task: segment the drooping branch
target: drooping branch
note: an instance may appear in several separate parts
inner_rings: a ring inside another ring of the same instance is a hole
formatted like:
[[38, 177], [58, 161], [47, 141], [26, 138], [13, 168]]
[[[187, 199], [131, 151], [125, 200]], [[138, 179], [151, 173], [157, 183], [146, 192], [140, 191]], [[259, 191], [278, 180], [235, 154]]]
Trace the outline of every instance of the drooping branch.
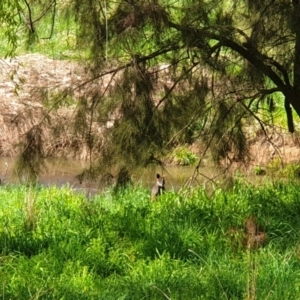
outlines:
[[48, 12], [51, 8], [53, 8], [52, 15], [51, 26], [51, 30], [49, 36], [50, 37], [44, 38], [41, 39], [49, 39], [53, 36], [54, 26], [56, 14], [56, 10], [57, 0], [55, 0], [51, 1], [49, 5], [45, 7], [40, 15], [34, 19], [33, 14], [33, 12], [30, 4], [27, 0], [23, 0], [25, 3], [28, 12], [28, 16], [25, 16], [24, 12], [20, 9], [19, 8], [19, 13], [24, 20], [29, 29], [29, 33], [33, 35], [36, 31], [35, 27], [35, 23], [36, 23], [42, 19]]
[[33, 19], [32, 14], [31, 8], [27, 0], [24, 0], [26, 6], [28, 11], [28, 18], [27, 20], [23, 14], [22, 14], [25, 20], [25, 21], [29, 28], [31, 34], [33, 34], [35, 32], [34, 23]]
[[233, 40], [218, 35], [214, 33], [208, 33], [208, 37], [219, 40], [222, 44], [224, 46], [229, 48], [234, 51], [238, 53], [255, 67], [260, 70], [282, 91], [286, 90], [286, 85], [283, 81], [272, 68], [272, 67], [265, 63], [265, 62], [260, 53], [253, 49], [248, 49], [240, 45], [236, 42]]
[[[250, 62], [253, 66], [260, 70], [282, 91], [286, 90], [289, 80], [287, 74], [281, 65], [270, 58], [268, 58], [260, 53], [257, 49], [251, 48], [246, 42], [245, 46], [241, 45], [233, 39], [227, 37], [223, 34], [218, 33], [209, 28], [202, 28], [198, 29], [184, 25], [177, 24], [169, 20], [168, 19], [168, 24], [170, 27], [182, 32], [183, 35], [189, 35], [194, 42], [192, 46], [201, 48], [203, 45], [203, 39], [214, 40], [218, 41], [218, 47], [221, 45], [229, 48], [240, 55], [245, 59]], [[281, 73], [282, 71], [285, 83], [272, 68], [269, 63], [271, 62]], [[268, 63], [266, 63], [266, 57]], [[240, 33], [240, 29], [238, 32]]]
[[[276, 85], [276, 89], [285, 95], [285, 107], [289, 132], [293, 133], [294, 129], [292, 113], [290, 105], [292, 106], [300, 117], [300, 37], [300, 32], [297, 34], [298, 42], [296, 41], [295, 52], [298, 53], [295, 58], [294, 69], [294, 87], [291, 86], [288, 74], [284, 67], [281, 64], [261, 53], [255, 48], [247, 44], [243, 45], [231, 38], [219, 33], [217, 31], [210, 28], [202, 28], [198, 29], [187, 26], [183, 26], [175, 23], [169, 20], [168, 25], [172, 28], [174, 28], [179, 31], [184, 35], [189, 35], [194, 41], [193, 46], [197, 47], [201, 50], [203, 46], [203, 39], [212, 40], [216, 40], [218, 47], [221, 45], [228, 48], [237, 53], [259, 70]], [[282, 75], [283, 79], [277, 73], [278, 71]], [[295, 65], [297, 61], [299, 65]], [[276, 71], [272, 68], [276, 67]]]
[[292, 23], [293, 25], [296, 38], [295, 39], [295, 45], [294, 50], [295, 48], [294, 54], [295, 52], [294, 61], [294, 66], [293, 70], [294, 80], [293, 84], [295, 88], [296, 88], [298, 93], [300, 93], [300, 36], [299, 25], [300, 1], [298, 0], [293, 0], [292, 2], [294, 8], [292, 18]]
[[[51, 39], [52, 35], [53, 35], [55, 22], [56, 13], [56, 9], [57, 1], [55, 0], [53, 2], [53, 8], [51, 22], [51, 28], [49, 36], [46, 38], [42, 38], [45, 39]], [[49, 6], [49, 9], [50, 7], [52, 4], [52, 2]], [[45, 11], [45, 15], [46, 13], [48, 9]]]

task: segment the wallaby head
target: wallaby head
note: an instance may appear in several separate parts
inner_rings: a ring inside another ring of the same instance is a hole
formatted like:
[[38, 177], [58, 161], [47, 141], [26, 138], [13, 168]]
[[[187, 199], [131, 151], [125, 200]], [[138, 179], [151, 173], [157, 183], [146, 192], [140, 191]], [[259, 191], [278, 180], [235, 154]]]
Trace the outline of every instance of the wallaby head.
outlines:
[[152, 189], [151, 193], [152, 195], [152, 199], [155, 199], [158, 195], [162, 194], [165, 190], [165, 177], [160, 175], [161, 174], [156, 174], [156, 182]]

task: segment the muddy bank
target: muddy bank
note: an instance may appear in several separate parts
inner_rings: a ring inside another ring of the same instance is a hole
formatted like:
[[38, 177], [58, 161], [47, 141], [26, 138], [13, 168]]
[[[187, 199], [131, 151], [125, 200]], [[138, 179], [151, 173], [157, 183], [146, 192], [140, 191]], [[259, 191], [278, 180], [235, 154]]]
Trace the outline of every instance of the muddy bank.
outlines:
[[[81, 88], [74, 89], [75, 86], [82, 86], [86, 82], [90, 80], [90, 76], [80, 63], [58, 60], [54, 60], [38, 54], [29, 54], [13, 59], [0, 59], [0, 156], [13, 157], [18, 154], [18, 146], [24, 135], [32, 126], [42, 123], [45, 156], [58, 156], [73, 157], [79, 159], [86, 159], [89, 153], [86, 142], [82, 136], [75, 134], [72, 122], [75, 111], [75, 103], [82, 95]], [[299, 150], [299, 137], [295, 134], [289, 134], [285, 130], [269, 132], [268, 138], [257, 129], [252, 128], [253, 133], [249, 139], [250, 151], [250, 157], [249, 166], [264, 165], [275, 160], [285, 163], [300, 161]], [[84, 92], [92, 94], [95, 90], [108, 85], [109, 78], [105, 78], [94, 80], [84, 86]], [[194, 145], [190, 149], [197, 154], [201, 153], [201, 147]], [[55, 101], [64, 103], [63, 107], [56, 108]], [[101, 144], [101, 133], [97, 142]], [[95, 130], [100, 130], [95, 123]]]
[[85, 69], [80, 63], [57, 60], [53, 60], [39, 54], [28, 54], [23, 56], [19, 56], [13, 59], [0, 59], [0, 156], [13, 156], [17, 155], [19, 142], [24, 138], [24, 134], [31, 128], [36, 125], [41, 125], [43, 134], [44, 152], [47, 157], [56, 156], [70, 156], [78, 158], [85, 158], [88, 151], [83, 137], [77, 135], [74, 131], [72, 122], [76, 107], [75, 104], [83, 94], [83, 85], [85, 95], [94, 92], [96, 88], [100, 87], [106, 84], [107, 78], [98, 79], [85, 84], [89, 80], [91, 75], [86, 73]]

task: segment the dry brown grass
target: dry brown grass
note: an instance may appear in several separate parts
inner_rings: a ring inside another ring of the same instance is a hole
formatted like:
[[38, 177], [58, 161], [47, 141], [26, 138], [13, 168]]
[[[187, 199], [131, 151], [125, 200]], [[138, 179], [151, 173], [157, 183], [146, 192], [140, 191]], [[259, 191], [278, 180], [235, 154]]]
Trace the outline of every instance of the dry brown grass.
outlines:
[[[73, 88], [81, 84], [87, 80], [89, 76], [79, 64], [72, 62], [58, 60], [54, 60], [38, 54], [29, 54], [12, 59], [0, 59], [0, 156], [17, 156], [20, 150], [18, 145], [25, 140], [28, 133], [34, 127], [38, 126], [41, 130], [42, 134], [43, 150], [45, 156], [61, 156], [82, 158], [86, 158], [89, 154], [86, 146], [86, 142], [84, 137], [74, 134], [74, 124], [71, 122], [76, 111], [76, 101], [82, 96], [83, 90]], [[55, 106], [58, 102], [63, 103], [68, 96], [74, 103], [67, 103], [59, 108]], [[84, 91], [96, 89], [97, 85], [92, 82]]]

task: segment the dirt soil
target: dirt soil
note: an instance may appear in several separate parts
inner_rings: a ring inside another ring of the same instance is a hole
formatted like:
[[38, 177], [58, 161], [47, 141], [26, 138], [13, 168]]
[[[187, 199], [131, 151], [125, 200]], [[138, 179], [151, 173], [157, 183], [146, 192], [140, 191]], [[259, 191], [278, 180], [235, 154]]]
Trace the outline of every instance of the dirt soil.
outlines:
[[[57, 95], [67, 92], [72, 94], [73, 99], [79, 99], [81, 92], [80, 90], [72, 90], [74, 86], [78, 86], [88, 79], [84, 68], [78, 63], [61, 60], [57, 60], [51, 59], [39, 54], [28, 54], [11, 59], [0, 59], [0, 156], [16, 156], [18, 153], [18, 144], [23, 139], [24, 135], [31, 127], [40, 123], [43, 119], [46, 111], [50, 108], [47, 102], [50, 96]], [[251, 157], [250, 165], [258, 165], [262, 166], [275, 159], [279, 159], [284, 163], [300, 161], [299, 153], [300, 147], [299, 139], [296, 134], [290, 134], [285, 131], [276, 131], [270, 133], [268, 138], [257, 129], [257, 133], [249, 140]], [[85, 158], [87, 154], [87, 150], [79, 137], [74, 136], [69, 122], [71, 114], [74, 114], [75, 106], [69, 105], [58, 109], [53, 109], [48, 115], [47, 121], [43, 123], [45, 136], [49, 138], [45, 144], [45, 151], [47, 155], [58, 156], [63, 154], [70, 153], [69, 148], [74, 148], [74, 143], [78, 143], [78, 153], [71, 152], [79, 158]], [[50, 132], [54, 132], [57, 127], [64, 128], [64, 136], [60, 135], [56, 137], [50, 138]], [[88, 88], [96, 88], [104, 82], [94, 82]], [[197, 152], [197, 145], [191, 148]]]

